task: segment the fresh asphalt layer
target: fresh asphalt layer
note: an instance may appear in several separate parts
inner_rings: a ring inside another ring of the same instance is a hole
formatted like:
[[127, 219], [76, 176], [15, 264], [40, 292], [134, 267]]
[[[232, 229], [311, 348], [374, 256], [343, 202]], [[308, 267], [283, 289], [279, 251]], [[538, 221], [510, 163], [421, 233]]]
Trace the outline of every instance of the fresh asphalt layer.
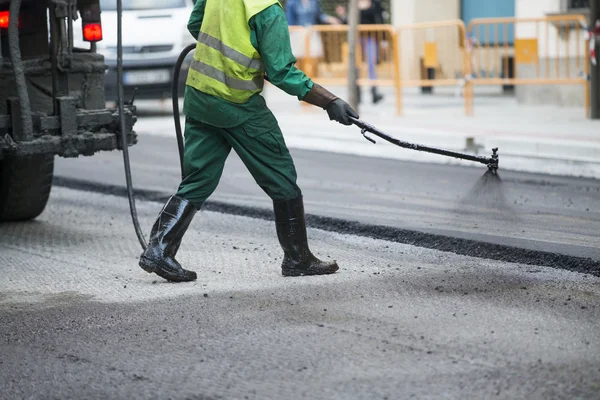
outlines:
[[[531, 264], [535, 263], [594, 274], [600, 274], [600, 180], [513, 172], [500, 170], [502, 184], [477, 185], [486, 168], [431, 164], [311, 151], [292, 150], [299, 176], [299, 184], [303, 190], [310, 225], [322, 229], [383, 239], [479, 257]], [[171, 139], [140, 134], [140, 142], [131, 151], [134, 184], [138, 198], [162, 201], [176, 190], [180, 174], [175, 141]], [[236, 155], [232, 153], [218, 188], [205, 207], [212, 210], [272, 219], [271, 202], [255, 183]], [[115, 152], [98, 154], [92, 158], [72, 160], [57, 159], [56, 184], [68, 187], [124, 195], [121, 154]]]
[[[600, 278], [564, 270], [471, 257], [399, 243], [309, 228], [312, 251], [326, 259], [337, 259], [342, 269], [332, 276], [285, 278], [280, 275], [281, 252], [272, 221], [207, 211], [198, 214], [184, 239], [178, 257], [185, 266], [198, 272], [197, 282], [171, 285], [137, 267], [140, 250], [130, 223], [126, 198], [55, 187], [46, 211], [35, 222], [2, 224], [0, 236], [0, 399], [340, 399], [467, 398], [596, 399], [600, 388], [600, 348], [595, 340], [600, 329]], [[145, 233], [163, 204], [139, 200], [137, 209]]]
[[[533, 265], [541, 265], [558, 268], [600, 276], [600, 261], [589, 258], [578, 257], [544, 251], [527, 249], [463, 238], [446, 236], [438, 234], [363, 223], [348, 220], [312, 215], [307, 215], [307, 225], [311, 227], [344, 234], [348, 234], [408, 244], [475, 257]], [[268, 220], [273, 220], [273, 212], [262, 208], [235, 205], [221, 202], [210, 201], [205, 204], [204, 209], [224, 213]], [[66, 178], [56, 178], [55, 183], [59, 186], [74, 189], [126, 197], [128, 188], [75, 180]], [[166, 203], [170, 194], [141, 190], [137, 190], [135, 198]]]

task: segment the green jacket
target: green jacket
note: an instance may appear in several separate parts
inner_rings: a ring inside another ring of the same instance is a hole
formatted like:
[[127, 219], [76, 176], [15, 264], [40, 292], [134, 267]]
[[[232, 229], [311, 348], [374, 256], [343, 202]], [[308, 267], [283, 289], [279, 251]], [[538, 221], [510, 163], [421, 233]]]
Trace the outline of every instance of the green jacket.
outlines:
[[[292, 53], [290, 42], [288, 26], [284, 11], [279, 5], [273, 5], [251, 18], [249, 22], [251, 33], [251, 42], [261, 56], [268, 79], [271, 83], [289, 94], [297, 97], [301, 101], [313, 86], [313, 82], [301, 71], [294, 66], [296, 60]], [[230, 128], [241, 125], [248, 120], [250, 116], [262, 113], [269, 114], [264, 98], [259, 94], [253, 95], [247, 103], [237, 104], [199, 91], [186, 85], [184, 104], [184, 114], [193, 119], [220, 128]], [[193, 11], [188, 23], [188, 29], [194, 38], [198, 38], [204, 15], [206, 0], [198, 0]]]

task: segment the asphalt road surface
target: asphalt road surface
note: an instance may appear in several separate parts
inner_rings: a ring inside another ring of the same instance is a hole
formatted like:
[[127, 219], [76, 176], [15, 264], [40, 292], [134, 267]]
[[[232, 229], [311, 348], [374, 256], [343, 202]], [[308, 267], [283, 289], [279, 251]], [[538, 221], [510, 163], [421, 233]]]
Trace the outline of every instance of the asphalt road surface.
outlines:
[[[600, 180], [532, 174], [500, 170], [501, 185], [488, 185], [479, 190], [478, 181], [486, 170], [484, 166], [466, 167], [372, 158], [312, 151], [292, 150], [299, 177], [298, 182], [304, 193], [306, 213], [426, 233], [526, 249], [592, 259], [600, 262]], [[131, 149], [134, 186], [139, 189], [158, 191], [167, 195], [176, 191], [180, 178], [179, 162], [175, 139], [140, 134], [139, 144]], [[270, 200], [256, 184], [237, 156], [232, 151], [219, 186], [211, 199], [225, 203], [271, 209]], [[121, 153], [100, 153], [88, 159], [57, 159], [56, 176], [111, 185], [125, 186]]]
[[[47, 210], [36, 222], [1, 225], [0, 238], [0, 399], [401, 399], [406, 398], [597, 399], [600, 392], [600, 277], [558, 269], [468, 257], [409, 245], [313, 229], [308, 230], [313, 250], [323, 258], [336, 258], [342, 267], [339, 273], [325, 277], [283, 278], [279, 273], [281, 254], [272, 221], [205, 211], [196, 218], [182, 244], [179, 260], [199, 273], [198, 282], [172, 285], [142, 271], [135, 263], [140, 251], [131, 227], [125, 198], [55, 187]], [[147, 231], [162, 204], [142, 200], [137, 204], [143, 228]]]
[[[600, 392], [600, 207], [600, 181], [501, 171], [502, 183], [481, 181], [486, 168], [407, 162], [292, 149], [310, 218], [309, 238], [316, 254], [339, 261], [341, 272], [327, 277], [283, 278], [280, 273], [281, 252], [270, 213], [271, 203], [233, 153], [211, 204], [197, 216], [183, 242], [178, 258], [185, 266], [198, 272], [197, 282], [173, 285], [136, 267], [140, 250], [131, 225], [127, 201], [122, 195], [124, 182], [121, 154], [117, 152], [76, 160], [56, 159], [56, 184], [46, 211], [34, 222], [2, 225], [0, 231], [0, 399], [325, 399], [482, 398], [597, 399]], [[178, 188], [179, 170], [175, 139], [141, 134], [139, 144], [131, 149], [134, 183], [138, 191], [138, 210], [143, 230], [147, 233], [162, 204], [147, 199], [166, 197]]]

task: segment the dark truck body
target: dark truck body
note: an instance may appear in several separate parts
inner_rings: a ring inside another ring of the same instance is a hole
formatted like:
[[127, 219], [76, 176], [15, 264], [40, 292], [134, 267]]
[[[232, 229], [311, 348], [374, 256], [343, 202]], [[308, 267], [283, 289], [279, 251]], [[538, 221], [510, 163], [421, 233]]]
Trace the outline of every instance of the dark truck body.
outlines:
[[[120, 123], [118, 110], [105, 108], [104, 82], [106, 67], [103, 57], [95, 52], [95, 46], [92, 42], [89, 49], [78, 49], [73, 47], [72, 25], [71, 21], [91, 8], [99, 11], [99, 0], [23, 0], [19, 20], [19, 44], [21, 62], [13, 62], [15, 52], [10, 49], [11, 44], [8, 29], [0, 29], [0, 221], [33, 219], [42, 212], [47, 201], [52, 183], [53, 160], [56, 155], [66, 157], [90, 156], [99, 151], [120, 149]], [[136, 136], [132, 129], [135, 122], [135, 108], [128, 106], [125, 113], [128, 143], [135, 144]], [[14, 64], [23, 68], [25, 85], [20, 84], [14, 71]], [[0, 12], [9, 10], [11, 0], [0, 0]], [[30, 105], [24, 107], [24, 98]]]

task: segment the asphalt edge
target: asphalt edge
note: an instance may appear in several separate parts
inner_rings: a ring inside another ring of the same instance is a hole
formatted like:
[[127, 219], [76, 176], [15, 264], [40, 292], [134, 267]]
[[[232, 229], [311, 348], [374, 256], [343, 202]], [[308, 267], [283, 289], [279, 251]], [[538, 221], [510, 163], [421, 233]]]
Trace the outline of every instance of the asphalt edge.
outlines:
[[[336, 218], [307, 214], [306, 218], [308, 227], [344, 234], [348, 234], [400, 243], [462, 255], [506, 262], [549, 267], [600, 276], [600, 262], [589, 258], [584, 258], [555, 253], [527, 249], [462, 238], [458, 238], [418, 231], [379, 225], [368, 224]], [[54, 176], [53, 185], [70, 189], [93, 192], [121, 197], [128, 197], [127, 187]], [[207, 201], [204, 205], [203, 210], [273, 221], [274, 215], [272, 210], [258, 207], [236, 205], [223, 202]], [[135, 189], [135, 197], [140, 200], [164, 203], [173, 194], [164, 192], [141, 189]]]

